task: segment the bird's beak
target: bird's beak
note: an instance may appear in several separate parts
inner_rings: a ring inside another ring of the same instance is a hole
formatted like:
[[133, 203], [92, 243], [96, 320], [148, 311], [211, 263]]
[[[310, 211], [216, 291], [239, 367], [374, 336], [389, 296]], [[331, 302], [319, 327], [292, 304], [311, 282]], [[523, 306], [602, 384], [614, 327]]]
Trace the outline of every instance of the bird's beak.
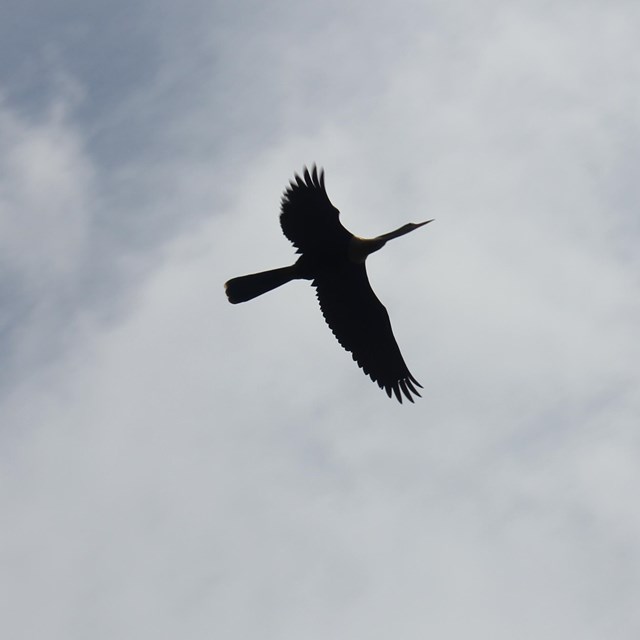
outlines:
[[415, 226], [417, 228], [425, 225], [429, 223], [434, 221], [436, 219], [431, 219], [420, 223], [416, 223]]

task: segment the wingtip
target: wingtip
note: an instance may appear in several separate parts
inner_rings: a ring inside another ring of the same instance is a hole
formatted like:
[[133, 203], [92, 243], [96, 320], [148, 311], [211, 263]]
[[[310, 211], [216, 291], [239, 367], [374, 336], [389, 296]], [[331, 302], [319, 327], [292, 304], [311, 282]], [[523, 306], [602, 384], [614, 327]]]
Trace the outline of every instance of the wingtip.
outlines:
[[294, 180], [290, 181], [293, 187], [300, 186], [306, 186], [319, 188], [325, 191], [324, 173], [324, 169], [320, 167], [320, 169], [314, 161], [310, 168], [306, 165], [303, 165], [302, 174], [301, 178], [298, 174], [294, 174]]
[[420, 384], [418, 383], [409, 375], [403, 382], [409, 390], [410, 392], [419, 397], [421, 397], [421, 395], [414, 385], [413, 382], [419, 387], [422, 388]]
[[414, 403], [414, 400], [411, 394], [412, 392], [407, 379], [404, 379], [400, 380], [399, 385], [406, 398], [412, 403]]

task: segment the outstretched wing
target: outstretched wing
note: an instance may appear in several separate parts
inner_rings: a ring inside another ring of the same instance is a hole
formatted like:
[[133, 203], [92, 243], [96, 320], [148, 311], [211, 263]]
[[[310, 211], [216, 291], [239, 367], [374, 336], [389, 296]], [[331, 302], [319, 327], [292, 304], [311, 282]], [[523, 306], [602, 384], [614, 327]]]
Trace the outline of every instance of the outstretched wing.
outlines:
[[311, 252], [322, 253], [333, 250], [338, 244], [347, 243], [351, 235], [339, 221], [339, 210], [331, 204], [326, 192], [324, 181], [324, 172], [314, 165], [311, 174], [305, 166], [302, 179], [297, 173], [282, 197], [280, 221], [284, 235], [293, 243], [299, 253]]
[[392, 391], [401, 403], [403, 395], [413, 403], [412, 394], [420, 395], [416, 388], [421, 386], [407, 368], [392, 331], [388, 313], [371, 288], [364, 264], [349, 264], [349, 266], [333, 270], [324, 270], [313, 282], [324, 318], [342, 347], [352, 353], [353, 358], [367, 375], [391, 396]]

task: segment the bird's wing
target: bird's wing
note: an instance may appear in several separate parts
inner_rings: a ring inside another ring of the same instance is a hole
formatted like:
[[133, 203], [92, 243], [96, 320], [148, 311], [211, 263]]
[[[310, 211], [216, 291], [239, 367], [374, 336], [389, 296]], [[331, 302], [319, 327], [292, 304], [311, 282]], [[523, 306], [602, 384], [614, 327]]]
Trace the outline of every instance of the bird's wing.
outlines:
[[299, 253], [312, 252], [324, 252], [338, 244], [348, 242], [351, 235], [339, 221], [339, 210], [331, 204], [325, 188], [323, 171], [314, 166], [311, 172], [305, 167], [302, 178], [296, 174], [282, 197], [280, 220], [283, 233], [294, 245]]
[[401, 403], [403, 395], [413, 403], [412, 394], [420, 395], [416, 388], [421, 386], [408, 370], [395, 339], [387, 311], [371, 288], [364, 264], [351, 264], [345, 268], [323, 271], [313, 282], [324, 318], [342, 347], [352, 353], [353, 358], [367, 375], [391, 396], [392, 391]]

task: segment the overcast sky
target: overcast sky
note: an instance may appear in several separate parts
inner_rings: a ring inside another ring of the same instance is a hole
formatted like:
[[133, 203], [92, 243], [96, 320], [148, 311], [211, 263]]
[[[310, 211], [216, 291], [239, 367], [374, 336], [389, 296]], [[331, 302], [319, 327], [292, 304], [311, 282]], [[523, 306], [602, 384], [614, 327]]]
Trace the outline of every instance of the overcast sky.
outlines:
[[[0, 28], [0, 635], [13, 640], [50, 639], [400, 640], [633, 639], [640, 637], [640, 343], [640, 180], [640, 4], [624, 0], [457, 0], [333, 1], [4, 0]], [[425, 390], [415, 405], [391, 401], [355, 365], [326, 328], [309, 283], [297, 282], [244, 305], [228, 305], [221, 286], [229, 277], [291, 263], [295, 253], [277, 224], [281, 194], [292, 175], [315, 162], [325, 168], [328, 193], [350, 231], [369, 237], [427, 217], [437, 222], [392, 243], [368, 260], [370, 280], [389, 312], [406, 363]]]

